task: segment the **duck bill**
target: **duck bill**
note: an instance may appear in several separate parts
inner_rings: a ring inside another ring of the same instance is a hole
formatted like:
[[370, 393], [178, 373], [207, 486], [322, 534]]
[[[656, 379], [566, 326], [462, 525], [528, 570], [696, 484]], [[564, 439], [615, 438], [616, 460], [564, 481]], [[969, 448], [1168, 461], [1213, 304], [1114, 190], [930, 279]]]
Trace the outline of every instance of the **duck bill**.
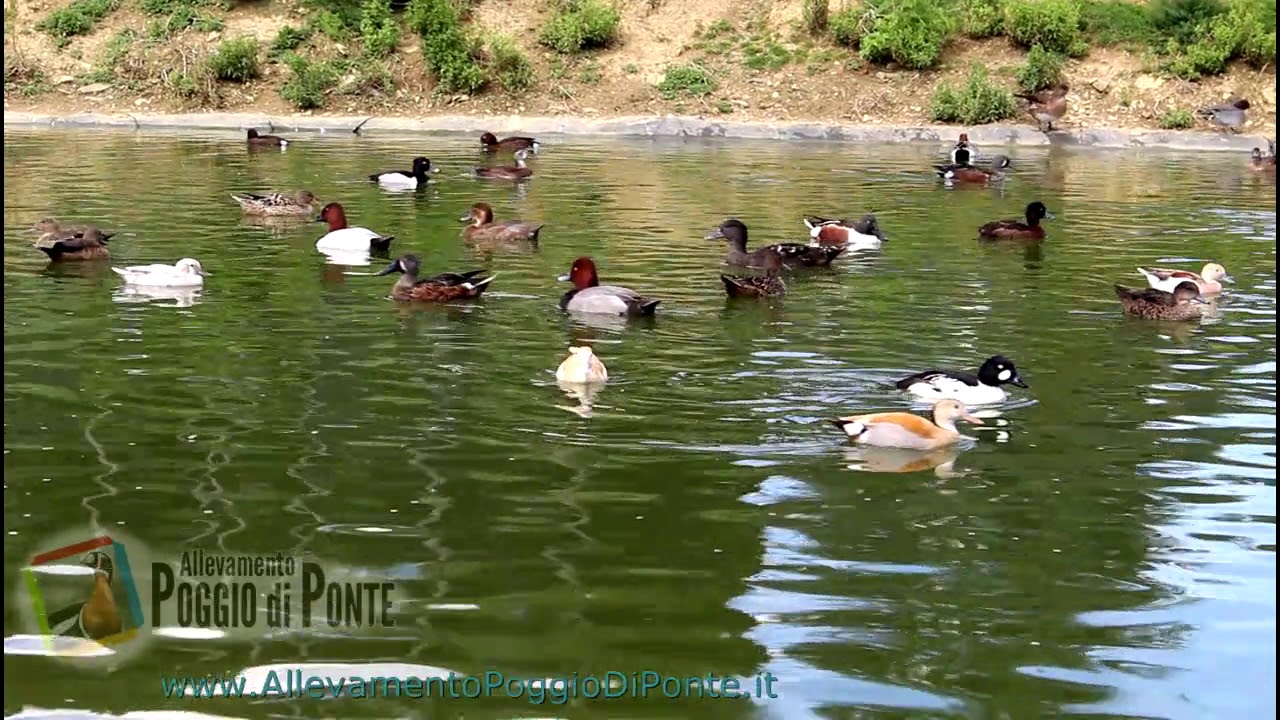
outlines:
[[1017, 387], [1025, 389], [1029, 389], [1029, 385], [1019, 376], [1015, 375], [1009, 382], [1013, 385]]
[[1051, 219], [1056, 219], [1056, 215], [1053, 212], [1046, 210], [1045, 218], [1048, 219], [1053, 220]]
[[1235, 284], [1235, 280], [1232, 276], [1228, 275], [1223, 275], [1220, 280], [1222, 283], [1229, 284]]
[[469, 214], [457, 218], [459, 222], [471, 222], [473, 217]]
[[1202, 295], [1200, 295], [1193, 298], [1192, 297], [1192, 301], [1196, 303], [1205, 305], [1209, 304], [1209, 300]]
[[375, 274], [375, 276], [383, 276], [402, 271], [399, 261], [398, 259], [390, 264], [387, 268]]
[[569, 274], [563, 274], [556, 277], [557, 281], [562, 282], [568, 282], [572, 279]]
[[715, 228], [706, 234], [704, 239], [709, 240], [721, 240], [726, 238], [721, 228]]
[[962, 415], [960, 419], [971, 424], [978, 425], [985, 425], [984, 421], [980, 418], [974, 415], [970, 414]]

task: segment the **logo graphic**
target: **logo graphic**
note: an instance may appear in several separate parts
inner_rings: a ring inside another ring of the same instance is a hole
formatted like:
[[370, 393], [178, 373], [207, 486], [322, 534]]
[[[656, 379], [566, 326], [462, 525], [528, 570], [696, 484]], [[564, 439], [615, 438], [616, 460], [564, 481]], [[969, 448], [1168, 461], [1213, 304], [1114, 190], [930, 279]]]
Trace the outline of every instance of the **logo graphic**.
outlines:
[[[102, 535], [37, 554], [22, 572], [36, 623], [48, 651], [53, 652], [55, 636], [81, 637], [107, 647], [120, 645], [136, 638], [144, 620], [140, 595], [134, 580], [126, 544], [106, 535]], [[58, 583], [60, 594], [47, 586], [53, 584], [52, 577], [69, 576], [77, 580], [91, 573], [92, 583], [75, 582], [70, 588], [68, 583]], [[124, 602], [118, 602], [116, 588], [122, 591]], [[68, 591], [73, 595], [69, 603], [62, 599]], [[74, 557], [76, 564], [62, 562]]]

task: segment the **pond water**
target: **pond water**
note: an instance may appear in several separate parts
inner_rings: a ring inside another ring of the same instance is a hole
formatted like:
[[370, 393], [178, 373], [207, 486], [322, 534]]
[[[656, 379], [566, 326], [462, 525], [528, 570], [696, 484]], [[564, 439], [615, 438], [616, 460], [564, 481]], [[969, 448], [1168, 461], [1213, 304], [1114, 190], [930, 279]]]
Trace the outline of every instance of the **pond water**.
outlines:
[[[1000, 189], [944, 189], [928, 170], [946, 147], [547, 138], [528, 183], [481, 182], [464, 174], [481, 160], [472, 136], [367, 137], [301, 134], [288, 152], [247, 153], [239, 133], [5, 130], [5, 712], [187, 710], [226, 717], [477, 718], [789, 718], [1275, 717], [1276, 185], [1249, 173], [1247, 155], [1014, 149], [1014, 173]], [[395, 628], [320, 628], [263, 635], [151, 637], [144, 652], [108, 663], [8, 652], [30, 627], [21, 570], [52, 533], [122, 532], [154, 553], [284, 554], [320, 558], [328, 572], [395, 582]], [[162, 696], [160, 676], [216, 674], [324, 662], [355, 676], [386, 662], [538, 678], [612, 671], [776, 678], [772, 700], [623, 699], [539, 706], [524, 699], [178, 700]], [[970, 370], [997, 352], [1012, 357], [1031, 389], [1016, 390], [956, 452], [913, 457], [856, 450], [823, 417], [912, 407], [891, 381], [935, 365]], [[407, 308], [386, 298], [394, 278], [328, 263], [313, 247], [322, 225], [264, 226], [245, 223], [229, 192], [299, 189], [344, 203], [352, 223], [397, 236], [392, 250], [420, 254], [426, 273], [487, 268], [500, 275], [480, 302]], [[803, 215], [855, 215], [874, 210], [889, 238], [881, 251], [840, 258], [832, 269], [789, 277], [789, 296], [774, 303], [727, 301], [720, 283], [725, 247], [702, 237], [729, 215], [748, 223], [753, 244], [804, 239]], [[198, 296], [162, 299], [127, 295], [106, 267], [49, 268], [28, 227], [46, 214], [120, 231], [110, 244], [117, 265], [199, 258], [209, 277]], [[1210, 259], [1224, 264], [1237, 282], [1202, 323], [1175, 325], [1124, 318], [1111, 285], [1142, 286], [1139, 264], [1197, 268]], [[663, 299], [656, 320], [632, 323], [584, 322], [558, 312], [559, 276], [579, 254], [595, 257], [603, 279]], [[458, 217], [475, 201], [490, 202], [499, 216], [547, 222], [536, 253], [475, 248], [460, 241]], [[592, 342], [611, 376], [587, 410], [557, 386], [553, 373], [571, 343]], [[974, 227], [1018, 214], [1036, 198], [1056, 213], [1041, 248], [978, 244]], [[387, 193], [366, 180], [368, 173], [406, 167], [421, 153], [443, 168], [424, 193]]]

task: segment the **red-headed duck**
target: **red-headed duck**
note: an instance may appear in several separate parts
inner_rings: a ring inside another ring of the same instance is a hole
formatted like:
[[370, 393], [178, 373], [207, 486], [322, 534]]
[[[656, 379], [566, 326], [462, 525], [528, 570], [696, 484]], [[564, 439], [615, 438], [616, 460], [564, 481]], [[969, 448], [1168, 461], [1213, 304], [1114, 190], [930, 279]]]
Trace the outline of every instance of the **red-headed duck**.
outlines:
[[511, 220], [495, 222], [492, 206], [482, 202], [473, 205], [467, 215], [462, 216], [458, 221], [471, 223], [461, 231], [465, 240], [477, 242], [489, 241], [504, 242], [526, 241], [536, 243], [543, 224]]
[[527, 149], [537, 153], [540, 148], [540, 143], [532, 137], [513, 136], [500, 140], [492, 133], [486, 132], [481, 135], [480, 142], [482, 150], [489, 152], [511, 152]]
[[951, 151], [950, 158], [951, 164], [960, 166], [973, 164], [978, 159], [978, 153], [977, 149], [970, 141], [967, 133], [961, 133], [956, 144]]
[[574, 287], [562, 295], [559, 304], [562, 309], [572, 312], [631, 316], [636, 317], [654, 315], [661, 301], [643, 296], [628, 288], [609, 285], [600, 285], [596, 266], [592, 258], [583, 256], [574, 261], [568, 274], [558, 277], [560, 281], [572, 282]]
[[316, 221], [328, 223], [329, 232], [317, 241], [316, 248], [322, 251], [386, 251], [395, 236], [384, 236], [362, 227], [349, 227], [343, 206], [337, 202], [327, 204], [321, 211]]
[[1247, 99], [1239, 98], [1227, 103], [1197, 109], [1197, 115], [1208, 120], [1212, 124], [1226, 130], [1237, 132], [1242, 129], [1246, 121], [1247, 112], [1252, 106]]

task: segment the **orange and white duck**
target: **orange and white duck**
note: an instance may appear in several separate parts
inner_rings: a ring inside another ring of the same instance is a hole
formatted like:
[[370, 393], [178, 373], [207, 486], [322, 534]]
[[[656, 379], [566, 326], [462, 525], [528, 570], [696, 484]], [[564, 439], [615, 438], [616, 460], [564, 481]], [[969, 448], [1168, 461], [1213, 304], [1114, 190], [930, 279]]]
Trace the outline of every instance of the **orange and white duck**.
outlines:
[[964, 404], [955, 400], [945, 399], [933, 406], [932, 421], [908, 412], [895, 412], [879, 413], [830, 419], [831, 423], [838, 427], [856, 443], [865, 445], [923, 450], [929, 450], [954, 444], [962, 438], [955, 425], [958, 419], [974, 424], [983, 424], [982, 420], [972, 415]]
[[1181, 282], [1188, 281], [1196, 283], [1202, 295], [1217, 294], [1223, 292], [1223, 283], [1231, 284], [1235, 281], [1220, 264], [1211, 262], [1205, 265], [1200, 274], [1183, 270], [1159, 268], [1137, 268], [1138, 272], [1145, 276], [1150, 287], [1172, 293]]

